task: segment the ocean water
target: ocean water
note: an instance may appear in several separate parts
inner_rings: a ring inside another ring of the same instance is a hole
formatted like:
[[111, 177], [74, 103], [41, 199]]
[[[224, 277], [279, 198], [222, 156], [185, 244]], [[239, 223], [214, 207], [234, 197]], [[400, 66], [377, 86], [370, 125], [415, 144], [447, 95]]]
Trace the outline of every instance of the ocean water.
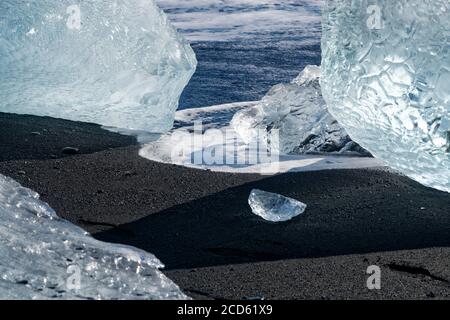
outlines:
[[242, 101], [255, 101], [261, 99], [274, 84], [292, 81], [306, 65], [320, 64], [321, 10], [323, 0], [156, 0], [161, 8], [165, 10], [172, 22], [189, 41], [197, 56], [199, 63], [196, 73], [182, 95], [179, 109], [202, 107]]
[[[197, 56], [198, 64], [196, 72], [183, 93], [173, 129], [165, 135], [155, 137], [136, 132], [138, 139], [143, 145], [139, 154], [149, 160], [220, 172], [273, 174], [283, 172], [297, 172], [337, 169], [381, 167], [382, 163], [374, 159], [344, 157], [337, 155], [278, 155], [270, 161], [263, 160], [268, 150], [246, 144], [229, 123], [237, 111], [251, 107], [265, 95], [272, 86], [281, 83], [290, 83], [308, 65], [321, 65], [321, 18], [323, 0], [157, 0], [158, 4], [164, 9], [175, 26], [190, 42]], [[244, 157], [259, 160], [249, 163], [237, 160]], [[195, 122], [203, 124], [200, 131], [195, 129]], [[208, 159], [213, 153], [217, 159]]]

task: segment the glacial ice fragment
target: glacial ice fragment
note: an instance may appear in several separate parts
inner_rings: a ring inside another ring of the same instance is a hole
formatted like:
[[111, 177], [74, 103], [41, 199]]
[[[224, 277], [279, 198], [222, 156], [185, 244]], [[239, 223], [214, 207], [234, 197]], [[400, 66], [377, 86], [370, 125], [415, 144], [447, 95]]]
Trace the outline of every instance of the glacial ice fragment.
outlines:
[[39, 195], [32, 191], [21, 186], [11, 179], [0, 175], [0, 299], [183, 299], [187, 298], [173, 282], [162, 274], [158, 269], [163, 267], [162, 263], [152, 254], [131, 247], [97, 241], [80, 228], [59, 217], [48, 205], [39, 200]]
[[297, 200], [273, 193], [263, 191], [261, 190], [255, 189], [251, 191], [248, 201], [253, 213], [268, 221], [275, 222], [280, 222], [287, 221], [305, 212], [307, 205]]
[[257, 138], [261, 131], [266, 132], [268, 139], [274, 134], [274, 130], [278, 130], [280, 151], [283, 155], [293, 153], [300, 154], [314, 152], [356, 152], [367, 156], [367, 152], [351, 141], [347, 133], [329, 113], [325, 102], [322, 97], [319, 81], [321, 72], [319, 66], [308, 66], [289, 84], [281, 84], [274, 86], [262, 100], [255, 106], [238, 111], [232, 119], [231, 125], [234, 129], [246, 143], [250, 143]]
[[181, 92], [191, 77], [196, 67], [195, 55], [187, 42], [179, 35], [153, 0], [46, 0], [36, 1], [14, 0], [1, 0], [0, 8], [0, 112], [6, 112], [49, 116], [101, 124], [107, 126], [156, 132], [166, 131], [171, 128]]
[[450, 0], [378, 0], [374, 1], [328, 0], [324, 9], [322, 47], [322, 91], [331, 113], [347, 131], [352, 139], [392, 167], [427, 186], [450, 192]]

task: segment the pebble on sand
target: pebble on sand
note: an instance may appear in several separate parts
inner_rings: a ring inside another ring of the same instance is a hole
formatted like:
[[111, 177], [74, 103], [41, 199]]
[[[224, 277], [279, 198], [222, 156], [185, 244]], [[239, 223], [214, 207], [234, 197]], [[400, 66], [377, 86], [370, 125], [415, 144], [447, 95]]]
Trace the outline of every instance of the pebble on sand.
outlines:
[[65, 154], [70, 155], [74, 155], [79, 153], [79, 149], [78, 148], [70, 147], [66, 147], [62, 149], [62, 153]]

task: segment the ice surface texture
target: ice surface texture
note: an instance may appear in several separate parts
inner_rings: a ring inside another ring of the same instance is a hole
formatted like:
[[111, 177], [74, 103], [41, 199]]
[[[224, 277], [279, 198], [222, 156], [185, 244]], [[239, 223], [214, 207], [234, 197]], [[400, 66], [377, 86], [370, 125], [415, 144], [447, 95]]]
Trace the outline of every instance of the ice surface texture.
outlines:
[[157, 270], [163, 266], [159, 260], [151, 254], [130, 247], [100, 242], [94, 239], [81, 229], [58, 217], [48, 205], [39, 200], [39, 195], [11, 180], [1, 175], [0, 176], [0, 299], [179, 299], [187, 298], [172, 281]]
[[324, 97], [333, 116], [342, 124], [353, 139], [390, 166], [404, 173], [425, 185], [450, 192], [450, 0], [384, 0], [372, 1], [331, 0], [326, 3], [324, 11], [322, 49], [323, 53], [321, 85]]
[[307, 205], [301, 202], [278, 194], [263, 191], [261, 190], [255, 189], [251, 191], [248, 201], [253, 213], [268, 221], [275, 222], [280, 222], [287, 221], [305, 212]]
[[258, 136], [258, 131], [262, 129], [267, 132], [270, 138], [272, 130], [279, 130], [280, 150], [281, 154], [316, 152], [334, 152], [355, 151], [366, 155], [364, 150], [351, 141], [347, 133], [329, 113], [325, 102], [322, 97], [319, 81], [321, 73], [319, 66], [307, 66], [296, 79], [289, 84], [281, 84], [274, 86], [262, 100], [256, 106], [236, 112], [231, 124], [234, 129], [247, 144]]
[[165, 131], [171, 128], [179, 97], [194, 72], [196, 65], [195, 55], [189, 45], [173, 28], [165, 15], [152, 0], [44, 0], [36, 1], [14, 0], [1, 0], [0, 8], [0, 111], [48, 116], [97, 123], [109, 126], [158, 132]]

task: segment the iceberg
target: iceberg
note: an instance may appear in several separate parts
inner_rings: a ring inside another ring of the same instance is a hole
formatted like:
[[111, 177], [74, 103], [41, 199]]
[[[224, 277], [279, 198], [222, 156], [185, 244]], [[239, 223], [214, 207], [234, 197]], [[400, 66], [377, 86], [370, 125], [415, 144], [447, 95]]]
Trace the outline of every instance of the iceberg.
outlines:
[[328, 111], [326, 104], [322, 97], [319, 81], [321, 73], [320, 66], [307, 66], [290, 84], [280, 84], [273, 87], [257, 105], [238, 111], [231, 120], [231, 125], [243, 140], [249, 144], [260, 135], [260, 131], [267, 132], [268, 140], [274, 133], [274, 129], [278, 131], [280, 154], [299, 154], [321, 152], [353, 152], [364, 155], [369, 154], [352, 141], [346, 132]]
[[273, 193], [263, 191], [261, 190], [255, 189], [251, 191], [248, 201], [253, 213], [268, 221], [275, 222], [282, 222], [290, 220], [306, 211], [307, 205], [297, 200]]
[[0, 299], [183, 299], [187, 298], [173, 282], [157, 270], [164, 266], [154, 255], [131, 247], [97, 241], [80, 228], [59, 217], [47, 204], [39, 200], [38, 194], [21, 186], [10, 178], [0, 175]]
[[352, 139], [388, 165], [427, 186], [450, 192], [450, 4], [450, 0], [381, 0], [373, 1], [331, 0], [326, 2], [323, 17], [322, 56], [322, 91], [331, 113], [347, 131]]
[[179, 35], [166, 16], [157, 6], [153, 0], [122, 0], [118, 1], [98, 0], [46, 0], [36, 1], [14, 0], [1, 0], [0, 8], [0, 112], [16, 113], [55, 117], [78, 121], [93, 122], [106, 126], [155, 132], [168, 131], [172, 126], [180, 95], [196, 69], [195, 54], [184, 38]]

